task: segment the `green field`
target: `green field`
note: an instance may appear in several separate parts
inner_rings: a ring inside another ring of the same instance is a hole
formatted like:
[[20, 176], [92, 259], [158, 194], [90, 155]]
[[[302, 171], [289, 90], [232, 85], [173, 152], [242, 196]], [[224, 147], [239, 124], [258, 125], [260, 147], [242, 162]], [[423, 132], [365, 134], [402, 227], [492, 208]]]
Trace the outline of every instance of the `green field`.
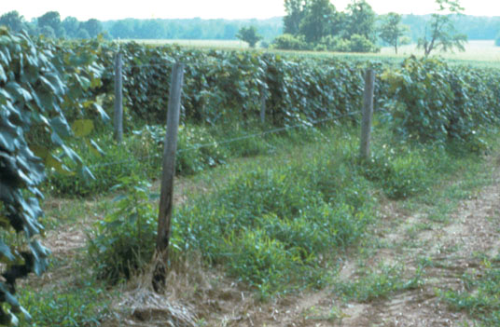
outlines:
[[[467, 43], [465, 52], [450, 52], [446, 53], [440, 52], [436, 52], [432, 54], [460, 64], [468, 64], [481, 67], [500, 67], [500, 47], [496, 47], [493, 40], [483, 40], [479, 41], [471, 41]], [[334, 56], [345, 59], [354, 60], [376, 60], [396, 62], [411, 55], [423, 56], [423, 51], [417, 49], [415, 44], [401, 46], [397, 55], [392, 47], [383, 47], [380, 53], [346, 53], [324, 52], [300, 51], [264, 50], [267, 51], [283, 53], [289, 55], [304, 55], [317, 57]], [[136, 42], [144, 44], [157, 45], [173, 44], [188, 48], [205, 49], [238, 50], [248, 50], [249, 48], [245, 42], [232, 40], [228, 41], [222, 40], [134, 40]], [[132, 40], [123, 40], [124, 43]], [[262, 49], [255, 51], [264, 51]]]
[[[486, 40], [482, 41], [469, 41], [466, 47], [466, 52], [444, 53], [440, 53], [438, 54], [448, 59], [461, 60], [496, 61], [500, 61], [500, 47], [496, 47], [493, 40]], [[417, 50], [415, 45], [409, 45], [400, 47], [398, 56], [403, 57], [414, 54], [423, 55], [423, 51]], [[393, 48], [384, 47], [381, 52], [382, 55], [395, 56]]]
[[[465, 52], [434, 52], [432, 55], [441, 57], [455, 63], [484, 67], [500, 67], [500, 47], [496, 47], [493, 40], [487, 40], [485, 41], [471, 41], [467, 43]], [[400, 47], [398, 54], [395, 54], [393, 47], [383, 47], [380, 53], [368, 53], [364, 54], [358, 53], [302, 52], [302, 54], [306, 54], [314, 56], [331, 56], [331, 55], [350, 60], [376, 60], [397, 62], [411, 55], [423, 56], [423, 51], [417, 49], [415, 44]]]
[[156, 45], [164, 45], [169, 44], [178, 45], [183, 47], [194, 48], [207, 48], [211, 49], [215, 48], [220, 49], [248, 49], [248, 46], [245, 42], [236, 40], [121, 40], [121, 42], [128, 42], [133, 41], [141, 44]]

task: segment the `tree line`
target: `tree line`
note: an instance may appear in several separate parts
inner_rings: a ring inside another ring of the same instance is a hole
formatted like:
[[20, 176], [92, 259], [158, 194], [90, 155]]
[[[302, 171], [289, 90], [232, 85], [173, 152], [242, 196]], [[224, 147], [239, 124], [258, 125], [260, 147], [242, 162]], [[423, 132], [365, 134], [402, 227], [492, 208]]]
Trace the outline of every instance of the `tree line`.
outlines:
[[[283, 42], [293, 48], [307, 47], [302, 41], [312, 41], [316, 45], [308, 48], [322, 50], [332, 48], [350, 50], [377, 50], [379, 46], [392, 44], [385, 38], [394, 39], [394, 33], [403, 35], [398, 37], [398, 45], [410, 42], [416, 43], [429, 28], [434, 15], [376, 15], [367, 1], [353, 1], [344, 12], [337, 11], [333, 4], [327, 0], [286, 0], [284, 4], [287, 13], [286, 17], [278, 17], [262, 20], [253, 19], [249, 20], [202, 19], [198, 18], [188, 19], [127, 19], [112, 21], [100, 21], [96, 19], [81, 21], [73, 17], [68, 17], [62, 20], [58, 12], [52, 11], [28, 21], [16, 11], [6, 13], [0, 16], [0, 25], [5, 25], [14, 31], [27, 30], [30, 35], [44, 35], [52, 38], [93, 38], [102, 33], [108, 38], [121, 39], [151, 39], [236, 40], [242, 33], [249, 33], [241, 28], [255, 27], [257, 37], [269, 43], [280, 36], [276, 43]], [[480, 17], [461, 15], [450, 16], [450, 21], [456, 28], [456, 33], [466, 35], [469, 40], [496, 39], [500, 29], [500, 17]], [[323, 8], [326, 13], [316, 20], [314, 15], [322, 13]], [[323, 42], [319, 42], [323, 36], [328, 36]], [[296, 37], [300, 35], [305, 35], [303, 40]], [[385, 32], [380, 30], [385, 25]], [[500, 46], [500, 37], [497, 42]]]
[[258, 27], [259, 33], [269, 42], [282, 33], [282, 18], [278, 17], [264, 20], [251, 19], [247, 20], [230, 20], [218, 19], [204, 20], [199, 18], [189, 19], [125, 19], [113, 21], [100, 21], [96, 19], [91, 19], [87, 21], [80, 21], [74, 17], [68, 17], [63, 20], [58, 12], [54, 11], [48, 12], [41, 16], [28, 21], [17, 11], [11, 11], [0, 16], [0, 25], [6, 26], [15, 33], [25, 29], [32, 36], [43, 35], [50, 38], [87, 39], [95, 37], [100, 34], [113, 39], [162, 39], [219, 40], [236, 40], [239, 30], [243, 27], [249, 25]]
[[178, 39], [201, 40], [236, 40], [238, 32], [242, 27], [249, 26], [255, 26], [262, 37], [269, 42], [282, 33], [282, 17], [270, 18], [272, 19], [259, 20], [255, 19], [243, 20], [210, 19], [206, 20], [198, 18], [188, 19], [128, 19], [103, 22], [104, 29], [114, 38], [123, 39], [169, 39], [174, 40]]
[[[284, 34], [276, 38], [273, 43], [274, 48], [289, 50], [325, 50], [343, 52], [376, 52], [380, 50], [380, 45], [389, 45], [394, 47], [396, 54], [401, 44], [411, 43], [410, 26], [403, 24], [403, 15], [395, 13], [378, 16], [366, 0], [352, 0], [344, 12], [338, 11], [330, 0], [285, 0], [285, 8], [287, 14], [284, 18]], [[456, 19], [461, 16], [464, 9], [460, 6], [459, 0], [435, 0], [439, 12], [428, 16], [418, 34], [413, 34], [414, 40], [427, 56], [435, 50], [447, 51], [453, 49], [464, 50], [464, 43], [468, 40], [467, 36], [459, 31], [455, 26]]]
[[83, 39], [94, 38], [104, 32], [103, 24], [98, 19], [90, 19], [86, 21], [79, 21], [74, 17], [68, 17], [63, 20], [61, 20], [60, 14], [56, 11], [50, 11], [41, 16], [36, 18], [29, 22], [21, 15], [16, 11], [12, 11], [0, 16], [0, 26], [3, 25], [8, 27], [14, 32], [18, 32], [25, 29], [30, 35], [34, 36], [43, 35], [49, 38], [74, 38]]
[[275, 48], [295, 50], [322, 50], [368, 52], [375, 52], [378, 48], [377, 43], [376, 26], [377, 15], [369, 4], [364, 0], [354, 0], [349, 4], [344, 12], [339, 12], [330, 0], [285, 0], [285, 8], [287, 15], [283, 18], [284, 34], [274, 40]]

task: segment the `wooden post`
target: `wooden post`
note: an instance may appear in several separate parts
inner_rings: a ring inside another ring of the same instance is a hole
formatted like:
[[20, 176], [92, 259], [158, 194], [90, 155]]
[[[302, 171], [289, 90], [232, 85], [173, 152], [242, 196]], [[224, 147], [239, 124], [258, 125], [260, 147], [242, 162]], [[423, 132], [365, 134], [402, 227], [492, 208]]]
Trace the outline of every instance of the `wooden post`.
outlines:
[[362, 121], [361, 141], [360, 152], [361, 159], [366, 160], [370, 160], [370, 140], [373, 111], [374, 94], [375, 74], [373, 69], [367, 69], [365, 73], [365, 80], [364, 101]]
[[265, 124], [266, 108], [266, 96], [264, 87], [261, 87], [260, 89], [261, 99], [260, 97], [261, 102], [260, 115], [260, 119], [262, 124]]
[[158, 227], [156, 245], [156, 256], [155, 269], [152, 282], [154, 290], [158, 292], [164, 289], [167, 275], [168, 249], [170, 237], [171, 220], [173, 205], [173, 200], [175, 168], [175, 163], [177, 147], [177, 138], [180, 112], [182, 87], [183, 82], [184, 68], [183, 64], [178, 63], [173, 66], [168, 104], [167, 123], [167, 132], [164, 142], [163, 165], [163, 170], [161, 184], [161, 190], [158, 221]]
[[115, 74], [114, 91], [115, 95], [114, 112], [114, 137], [116, 141], [121, 142], [123, 141], [123, 97], [122, 84], [123, 86], [122, 77], [122, 53], [118, 52], [115, 57]]

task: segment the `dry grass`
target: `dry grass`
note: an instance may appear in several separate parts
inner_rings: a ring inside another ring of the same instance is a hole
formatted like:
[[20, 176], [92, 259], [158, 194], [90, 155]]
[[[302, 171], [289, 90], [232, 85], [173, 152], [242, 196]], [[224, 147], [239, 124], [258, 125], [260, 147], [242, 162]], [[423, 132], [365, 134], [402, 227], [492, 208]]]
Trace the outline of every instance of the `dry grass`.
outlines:
[[250, 311], [257, 306], [257, 302], [252, 295], [251, 291], [243, 287], [234, 281], [224, 276], [224, 272], [206, 267], [199, 256], [194, 256], [171, 268], [166, 282], [167, 288], [163, 294], [158, 294], [153, 291], [151, 284], [154, 265], [149, 266], [145, 272], [131, 280], [124, 288], [119, 297], [115, 299], [111, 307], [113, 314], [103, 323], [102, 327], [155, 326], [190, 327], [201, 326], [238, 326], [243, 319], [244, 313]]

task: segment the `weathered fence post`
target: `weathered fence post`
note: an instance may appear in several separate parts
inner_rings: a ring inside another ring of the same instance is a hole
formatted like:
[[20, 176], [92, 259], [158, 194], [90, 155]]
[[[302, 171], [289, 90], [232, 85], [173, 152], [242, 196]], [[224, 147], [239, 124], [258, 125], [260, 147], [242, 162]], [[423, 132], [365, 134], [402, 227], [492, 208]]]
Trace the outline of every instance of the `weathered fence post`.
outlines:
[[114, 137], [117, 142], [122, 142], [123, 138], [123, 92], [122, 88], [123, 84], [122, 79], [122, 53], [118, 52], [115, 57], [115, 68], [114, 91], [115, 95], [114, 112]]
[[360, 154], [361, 159], [366, 160], [370, 159], [370, 140], [372, 120], [373, 113], [374, 91], [375, 77], [375, 73], [373, 69], [367, 69], [365, 73], [365, 79], [364, 100], [362, 122], [362, 124]]
[[165, 284], [167, 275], [168, 250], [170, 235], [171, 220], [173, 205], [173, 194], [175, 170], [175, 163], [177, 147], [177, 138], [180, 112], [182, 87], [184, 71], [184, 65], [180, 63], [176, 63], [173, 68], [169, 95], [167, 119], [167, 132], [164, 142], [163, 165], [163, 170], [161, 184], [161, 190], [158, 221], [158, 227], [156, 245], [156, 256], [155, 269], [152, 282], [154, 290], [158, 292], [165, 288]]

